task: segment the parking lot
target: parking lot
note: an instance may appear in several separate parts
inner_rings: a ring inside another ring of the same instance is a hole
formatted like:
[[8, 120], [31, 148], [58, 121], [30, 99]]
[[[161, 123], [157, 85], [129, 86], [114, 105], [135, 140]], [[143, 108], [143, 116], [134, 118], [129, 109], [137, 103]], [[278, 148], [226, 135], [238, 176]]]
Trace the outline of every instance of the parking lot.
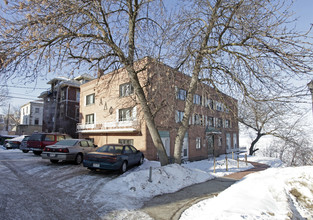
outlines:
[[99, 187], [105, 184], [119, 175], [113, 172], [99, 172], [95, 173], [88, 170], [81, 165], [74, 165], [73, 163], [63, 162], [57, 164], [53, 164], [48, 160], [43, 160], [40, 156], [36, 156], [31, 152], [25, 154], [18, 150], [0, 150], [0, 219], [94, 219], [98, 219], [100, 214], [106, 212], [106, 208], [112, 211], [112, 206], [103, 204], [104, 199], [98, 204], [93, 202], [94, 198], [97, 194]]

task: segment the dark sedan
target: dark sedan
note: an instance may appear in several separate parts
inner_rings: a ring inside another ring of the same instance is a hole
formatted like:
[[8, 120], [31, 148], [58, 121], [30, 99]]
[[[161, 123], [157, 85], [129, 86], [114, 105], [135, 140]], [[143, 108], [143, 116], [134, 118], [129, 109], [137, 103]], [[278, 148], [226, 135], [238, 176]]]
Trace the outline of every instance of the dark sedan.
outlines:
[[113, 144], [108, 144], [98, 148], [95, 152], [88, 153], [84, 158], [83, 165], [89, 169], [94, 170], [98, 169], [107, 170], [118, 170], [122, 173], [126, 172], [127, 168], [134, 165], [141, 165], [144, 160], [144, 154], [131, 145]]

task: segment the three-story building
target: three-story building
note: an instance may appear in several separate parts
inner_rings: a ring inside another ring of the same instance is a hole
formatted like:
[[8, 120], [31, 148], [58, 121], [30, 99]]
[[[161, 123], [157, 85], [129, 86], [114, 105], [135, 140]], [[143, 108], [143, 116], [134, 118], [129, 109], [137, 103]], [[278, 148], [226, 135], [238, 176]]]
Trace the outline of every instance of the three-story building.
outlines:
[[[142, 151], [149, 160], [156, 160], [158, 156], [150, 135], [139, 103], [135, 95], [126, 70], [121, 68], [80, 86], [80, 123], [76, 126], [81, 138], [91, 139], [99, 146], [109, 143], [125, 143], [132, 144]], [[205, 84], [199, 82], [193, 101], [194, 105], [193, 113], [189, 121], [189, 128], [185, 135], [182, 152], [182, 158], [189, 161], [203, 159], [213, 155], [223, 154], [238, 150], [239, 132], [237, 117], [237, 100], [220, 92]], [[175, 136], [184, 115], [184, 109], [190, 77], [166, 65], [147, 57], [135, 63], [137, 69], [141, 70], [138, 75], [154, 117], [155, 122], [169, 158], [173, 156]]]

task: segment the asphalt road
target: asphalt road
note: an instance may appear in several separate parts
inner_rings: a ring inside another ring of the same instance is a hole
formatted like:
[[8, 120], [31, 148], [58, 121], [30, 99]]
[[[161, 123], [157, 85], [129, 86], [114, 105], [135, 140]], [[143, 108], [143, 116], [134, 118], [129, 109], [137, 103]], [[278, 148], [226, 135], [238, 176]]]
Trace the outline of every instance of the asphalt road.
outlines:
[[8, 220], [15, 219], [31, 220], [42, 219], [48, 220], [51, 219], [99, 219], [97, 212], [98, 207], [92, 203], [93, 196], [97, 194], [97, 187], [117, 177], [116, 173], [96, 174], [92, 173], [81, 165], [76, 165], [66, 162], [55, 164], [51, 164], [49, 160], [44, 160], [39, 156], [32, 155], [32, 152], [25, 154], [18, 150], [9, 151], [0, 151], [0, 219], [4, 219]]

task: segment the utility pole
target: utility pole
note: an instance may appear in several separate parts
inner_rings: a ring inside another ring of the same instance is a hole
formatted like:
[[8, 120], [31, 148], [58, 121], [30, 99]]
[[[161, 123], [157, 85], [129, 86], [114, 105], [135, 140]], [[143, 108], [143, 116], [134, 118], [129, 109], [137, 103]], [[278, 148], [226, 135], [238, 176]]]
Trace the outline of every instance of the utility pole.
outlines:
[[8, 133], [9, 129], [9, 122], [10, 108], [10, 104], [9, 104], [7, 117], [6, 130]]

